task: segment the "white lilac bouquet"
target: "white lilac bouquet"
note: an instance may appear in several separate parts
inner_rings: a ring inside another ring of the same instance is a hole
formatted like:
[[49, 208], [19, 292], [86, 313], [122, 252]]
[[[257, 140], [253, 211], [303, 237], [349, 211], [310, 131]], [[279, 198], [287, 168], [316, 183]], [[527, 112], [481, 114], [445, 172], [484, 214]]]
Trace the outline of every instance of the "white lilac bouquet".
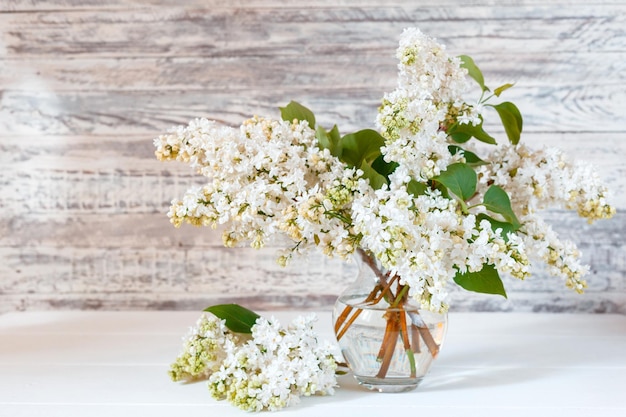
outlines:
[[[281, 109], [282, 120], [254, 116], [235, 129], [201, 118], [155, 139], [157, 158], [186, 162], [209, 179], [206, 185], [190, 189], [180, 200], [174, 200], [168, 214], [175, 227], [187, 223], [199, 226], [224, 227], [223, 242], [228, 248], [248, 243], [255, 248], [286, 241], [275, 238], [286, 235], [288, 243], [279, 253], [278, 262], [285, 265], [295, 256], [317, 248], [330, 257], [346, 258], [355, 253], [379, 271], [380, 285], [368, 298], [394, 298], [396, 306], [410, 299], [429, 311], [446, 312], [449, 285], [453, 282], [470, 291], [506, 295], [500, 274], [526, 279], [531, 261], [543, 261], [552, 274], [562, 277], [569, 288], [581, 293], [586, 286], [583, 276], [588, 268], [580, 263], [580, 253], [572, 242], [562, 241], [540, 215], [542, 208], [570, 208], [589, 221], [611, 217], [616, 210], [607, 203], [607, 191], [590, 167], [569, 161], [556, 149], [532, 149], [519, 142], [524, 122], [516, 105], [499, 97], [513, 85], [506, 84], [492, 90], [485, 85], [483, 74], [469, 56], [450, 57], [443, 46], [414, 28], [403, 31], [397, 53], [399, 71], [397, 88], [384, 96], [376, 120], [376, 130], [368, 129], [341, 136], [336, 125], [329, 130], [318, 125], [312, 112], [294, 101]], [[484, 129], [483, 118], [498, 115], [507, 138], [500, 143]], [[472, 80], [479, 85], [480, 97], [471, 101], [465, 98]], [[389, 290], [392, 279], [397, 287], [395, 294]], [[349, 325], [350, 321], [343, 317], [338, 325]], [[406, 323], [398, 330], [407, 334]]]
[[[293, 102], [282, 109], [282, 120], [254, 117], [235, 129], [201, 118], [155, 139], [156, 155], [161, 160], [185, 161], [210, 180], [205, 186], [189, 189], [181, 200], [174, 200], [168, 215], [174, 225], [225, 226], [223, 245], [231, 247], [246, 243], [260, 249], [279, 234], [290, 238], [291, 245], [280, 253], [278, 261], [286, 265], [293, 256], [318, 247], [325, 255], [345, 258], [359, 249], [375, 259], [410, 287], [409, 294], [429, 310], [446, 310], [447, 288], [451, 279], [468, 290], [503, 293], [500, 272], [522, 279], [528, 277], [530, 259], [545, 261], [551, 272], [564, 278], [567, 286], [579, 292], [585, 288], [586, 267], [580, 264], [580, 254], [573, 243], [561, 241], [539, 215], [539, 210], [551, 207], [573, 209], [591, 222], [615, 214], [606, 199], [607, 191], [590, 167], [570, 162], [556, 149], [532, 150], [519, 142], [523, 119], [513, 102], [489, 103], [511, 87], [509, 83], [491, 91], [484, 83], [482, 73], [468, 56], [450, 57], [443, 46], [414, 28], [403, 32], [397, 54], [400, 64], [397, 90], [385, 95], [376, 122], [378, 131], [366, 130], [341, 136], [336, 126], [329, 131], [317, 125], [311, 111]], [[509, 142], [496, 146], [496, 140], [483, 129], [483, 116], [492, 109], [501, 117]], [[477, 101], [467, 102], [462, 95], [469, 89], [469, 77], [477, 81], [483, 94]], [[482, 154], [470, 139], [494, 146]]]

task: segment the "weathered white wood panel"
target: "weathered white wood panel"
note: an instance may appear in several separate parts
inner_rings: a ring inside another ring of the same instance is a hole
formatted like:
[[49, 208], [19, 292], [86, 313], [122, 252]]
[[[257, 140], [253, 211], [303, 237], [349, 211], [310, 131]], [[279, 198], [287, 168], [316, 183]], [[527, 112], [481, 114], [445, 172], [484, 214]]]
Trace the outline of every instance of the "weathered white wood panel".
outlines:
[[[382, 95], [380, 91], [369, 91], [365, 89], [319, 87], [312, 91], [284, 88], [280, 90], [213, 91], [201, 90], [154, 91], [38, 92], [8, 91], [4, 94], [0, 108], [7, 114], [0, 122], [0, 129], [8, 134], [28, 134], [44, 132], [58, 135], [97, 134], [113, 135], [123, 129], [130, 134], [145, 134], [147, 130], [163, 131], [172, 124], [186, 123], [190, 118], [206, 115], [206, 105], [217, 106], [210, 113], [212, 118], [230, 124], [238, 124], [255, 114], [279, 116], [277, 107], [288, 103], [286, 96], [305, 104], [319, 115], [319, 121], [328, 125], [339, 123], [347, 130], [353, 130], [361, 126], [372, 126]], [[626, 102], [626, 91], [616, 85], [594, 85], [589, 87], [565, 86], [520, 87], [506, 95], [508, 99], [517, 102], [525, 117], [526, 132], [620, 132], [624, 125], [622, 108], [610, 104]]]
[[199, 308], [216, 301], [238, 301], [255, 307], [328, 306], [351, 277], [351, 266], [316, 255], [308, 265], [283, 270], [274, 263], [274, 249], [223, 249], [219, 235], [208, 229], [171, 228], [165, 215], [170, 199], [181, 195], [189, 185], [203, 181], [185, 166], [159, 163], [153, 156], [152, 138], [174, 125], [202, 115], [235, 125], [253, 114], [278, 115], [277, 107], [294, 98], [312, 108], [323, 125], [338, 123], [343, 132], [371, 126], [382, 94], [395, 86], [396, 63], [393, 54], [402, 28], [415, 25], [446, 43], [450, 52], [474, 56], [492, 86], [507, 82], [518, 83], [506, 96], [518, 104], [525, 116], [526, 143], [562, 147], [571, 157], [591, 161], [613, 190], [619, 212], [614, 220], [588, 226], [567, 212], [548, 213], [558, 232], [578, 243], [592, 269], [586, 296], [571, 295], [557, 279], [548, 277], [540, 268], [527, 283], [508, 281], [510, 300], [454, 291], [452, 297], [456, 310], [584, 311], [626, 313], [626, 196], [626, 112], [626, 0], [609, 0], [593, 3], [580, 0], [376, 1], [319, 0], [189, 1], [156, 0], [110, 1], [57, 0], [53, 1], [7, 0], [0, 3], [0, 310], [50, 308]]

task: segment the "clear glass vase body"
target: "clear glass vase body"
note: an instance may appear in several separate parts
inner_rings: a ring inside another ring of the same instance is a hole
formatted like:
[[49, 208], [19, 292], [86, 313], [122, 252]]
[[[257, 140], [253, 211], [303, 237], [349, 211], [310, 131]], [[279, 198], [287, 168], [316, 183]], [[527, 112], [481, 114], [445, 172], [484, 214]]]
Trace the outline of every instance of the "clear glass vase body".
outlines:
[[408, 288], [401, 284], [399, 279], [382, 270], [373, 260], [361, 252], [355, 258], [358, 265], [357, 280], [341, 294], [335, 304], [333, 314], [335, 333], [344, 358], [357, 381], [367, 388], [381, 392], [403, 392], [415, 389], [428, 372], [442, 345], [447, 327], [447, 314], [439, 314], [420, 309], [417, 303], [408, 297]]

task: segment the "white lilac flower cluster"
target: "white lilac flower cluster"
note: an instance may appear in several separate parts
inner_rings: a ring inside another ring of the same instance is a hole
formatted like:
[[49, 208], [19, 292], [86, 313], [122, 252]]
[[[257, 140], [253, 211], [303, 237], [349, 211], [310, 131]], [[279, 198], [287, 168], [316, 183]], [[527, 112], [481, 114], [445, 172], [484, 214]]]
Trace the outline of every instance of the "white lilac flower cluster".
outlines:
[[483, 187], [490, 181], [508, 190], [512, 205], [518, 209], [521, 221], [524, 225], [524, 233], [519, 235], [527, 248], [527, 252], [534, 258], [543, 260], [553, 274], [563, 276], [566, 281], [566, 285], [580, 293], [587, 286], [583, 278], [589, 267], [580, 263], [580, 253], [572, 241], [560, 241], [553, 229], [536, 214], [538, 210], [552, 207], [575, 210], [590, 223], [596, 220], [610, 218], [615, 214], [615, 208], [609, 205], [607, 201], [608, 190], [601, 182], [591, 166], [567, 161], [561, 151], [557, 149], [532, 150], [522, 145], [497, 147], [488, 158], [493, 163], [479, 167], [478, 171]]
[[[319, 148], [313, 131], [306, 122], [286, 122], [255, 117], [244, 122], [239, 129], [221, 126], [206, 119], [193, 120], [188, 126], [175, 129], [155, 140], [157, 158], [162, 160], [173, 159], [186, 162], [212, 180], [204, 186], [190, 189], [181, 200], [174, 200], [168, 214], [173, 224], [177, 226], [184, 222], [215, 227], [224, 224], [231, 226], [223, 233], [223, 244], [229, 248], [248, 241], [255, 248], [261, 248], [279, 232], [285, 232], [297, 242], [296, 249], [304, 252], [310, 245], [328, 246], [327, 253], [341, 252], [349, 253], [354, 250], [340, 218], [324, 215], [331, 207], [323, 198], [327, 191], [341, 186], [336, 180], [347, 175], [344, 165], [327, 150]], [[284, 263], [290, 255], [285, 255]]]
[[227, 329], [223, 320], [203, 314], [198, 320], [196, 324], [190, 328], [188, 333], [183, 339], [183, 348], [181, 353], [171, 365], [169, 372], [171, 379], [175, 381], [184, 380], [189, 381], [206, 379], [213, 373], [219, 369], [226, 356], [226, 352], [246, 340], [245, 335], [232, 333]]
[[[239, 129], [222, 127], [211, 121], [197, 120], [155, 139], [157, 157], [188, 162], [211, 180], [205, 187], [190, 190], [182, 199], [173, 202], [169, 215], [175, 226], [185, 222], [197, 225], [225, 225], [224, 242], [227, 247], [246, 242], [258, 249], [279, 232], [292, 239], [278, 260], [285, 265], [293, 255], [317, 247], [325, 254], [344, 258], [360, 248], [410, 287], [410, 295], [425, 308], [441, 312], [446, 310], [447, 285], [456, 274], [478, 273], [486, 266], [520, 279], [529, 276], [529, 259], [545, 260], [551, 272], [564, 278], [568, 287], [582, 292], [585, 268], [580, 262], [580, 254], [572, 242], [562, 242], [537, 214], [538, 210], [553, 207], [573, 209], [590, 221], [611, 217], [615, 211], [607, 202], [607, 191], [589, 167], [568, 163], [560, 152], [552, 150], [533, 151], [520, 144], [498, 145], [476, 165], [469, 165], [468, 154], [478, 152], [469, 142], [461, 150], [446, 131], [453, 126], [463, 125], [470, 129], [482, 129], [482, 111], [485, 100], [469, 105], [462, 96], [467, 89], [468, 72], [457, 58], [449, 56], [442, 45], [415, 29], [408, 29], [402, 35], [397, 53], [399, 60], [399, 79], [397, 89], [385, 96], [376, 122], [385, 144], [379, 149], [384, 160], [395, 168], [377, 190], [366, 179], [361, 165], [350, 165], [321, 145], [308, 121], [278, 121], [255, 117], [243, 123]], [[453, 164], [471, 167], [477, 178], [475, 192], [460, 201], [434, 184]], [[490, 212], [482, 202], [494, 186], [502, 190], [518, 225], [512, 230], [498, 224], [500, 211]], [[420, 192], [412, 191], [416, 183], [422, 187]]]
[[464, 123], [479, 124], [480, 120], [476, 106], [470, 106], [461, 100], [462, 95], [469, 87], [466, 70], [460, 67], [460, 58], [448, 56], [443, 46], [413, 27], [403, 33], [396, 56], [400, 61], [398, 65], [399, 72], [397, 89], [385, 95], [377, 120], [377, 125], [386, 141], [382, 151], [387, 161], [394, 161], [406, 167], [409, 175], [418, 180], [426, 180], [437, 175], [449, 165], [459, 159], [461, 155], [453, 156], [448, 149], [449, 142], [445, 131], [440, 128], [451, 116]]
[[447, 309], [446, 299], [448, 294], [445, 284], [459, 271], [463, 273], [480, 271], [484, 264], [498, 265], [500, 270], [522, 280], [529, 274], [528, 263], [523, 242], [515, 235], [510, 235], [507, 240], [499, 229], [494, 231], [487, 220], [477, 221], [475, 214], [460, 217], [458, 203], [441, 195], [437, 190], [415, 197], [407, 192], [408, 177], [401, 167], [390, 176], [391, 185], [355, 200], [353, 204], [353, 220], [355, 231], [363, 236], [360, 244], [374, 254], [384, 268], [400, 276], [400, 283], [409, 285], [411, 296], [420, 302], [422, 306], [432, 311], [442, 312]]
[[203, 315], [184, 341], [183, 350], [171, 367], [169, 374], [174, 381], [208, 379], [209, 391], [213, 397], [221, 400], [225, 399], [234, 405], [247, 411], [275, 410], [298, 403], [300, 396], [321, 395], [332, 395], [337, 384], [335, 373], [339, 354], [335, 345], [319, 341], [313, 327], [315, 315], [297, 317], [286, 329], [274, 318], [268, 319], [258, 318], [250, 336], [233, 333], [226, 328], [223, 320], [213, 316]]

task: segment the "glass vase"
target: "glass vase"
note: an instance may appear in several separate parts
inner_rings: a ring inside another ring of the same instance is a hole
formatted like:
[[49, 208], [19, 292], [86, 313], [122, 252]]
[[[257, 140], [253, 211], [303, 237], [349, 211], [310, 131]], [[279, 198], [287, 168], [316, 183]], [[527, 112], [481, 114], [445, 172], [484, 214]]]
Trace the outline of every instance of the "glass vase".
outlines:
[[409, 288], [401, 283], [399, 277], [391, 275], [363, 251], [358, 251], [355, 256], [358, 266], [357, 280], [341, 294], [335, 304], [333, 314], [333, 321], [336, 337], [344, 358], [358, 383], [372, 390], [383, 392], [401, 392], [413, 390], [417, 387], [428, 372], [442, 345], [447, 327], [447, 314], [439, 314], [420, 309], [418, 304], [408, 297]]

